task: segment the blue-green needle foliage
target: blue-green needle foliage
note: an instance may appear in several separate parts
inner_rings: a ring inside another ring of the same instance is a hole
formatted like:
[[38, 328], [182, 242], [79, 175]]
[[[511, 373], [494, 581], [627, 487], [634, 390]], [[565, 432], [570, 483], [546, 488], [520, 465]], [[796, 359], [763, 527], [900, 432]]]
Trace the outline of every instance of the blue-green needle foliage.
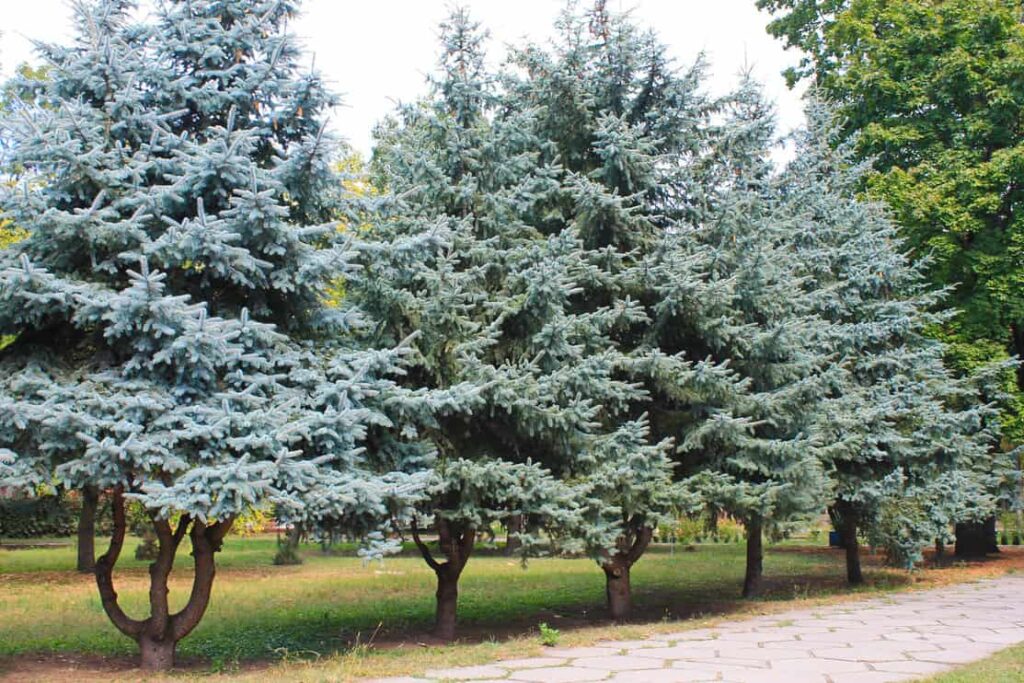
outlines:
[[[27, 232], [26, 238], [0, 253], [0, 333], [18, 336], [0, 355], [0, 451], [5, 485], [93, 486], [113, 491], [116, 509], [129, 497], [145, 506], [162, 545], [153, 581], [165, 581], [164, 566], [187, 533], [198, 556], [216, 549], [235, 516], [253, 505], [271, 501], [287, 519], [367, 531], [395, 513], [417, 486], [414, 475], [383, 472], [368, 459], [364, 442], [370, 430], [391, 423], [382, 411], [401, 350], [362, 349], [353, 343], [363, 323], [355, 310], [325, 305], [325, 288], [342, 276], [356, 276], [332, 218], [339, 209], [338, 180], [330, 170], [335, 145], [324, 129], [324, 114], [335, 102], [316, 72], [301, 66], [298, 45], [284, 30], [298, 3], [279, 0], [199, 0], [162, 2], [144, 22], [125, 0], [76, 3], [77, 36], [71, 46], [39, 46], [50, 67], [48, 81], [35, 84], [36, 99], [2, 121], [11, 142], [11, 165], [23, 171], [0, 197], [4, 215]], [[165, 598], [152, 597], [152, 616], [140, 622], [126, 618], [100, 580], [104, 606], [120, 630], [143, 643], [144, 665], [166, 665], [146, 659], [146, 642], [176, 641], [194, 627], [210, 588], [199, 586], [183, 613], [168, 615]], [[101, 564], [101, 575], [112, 569], [123, 529]]]

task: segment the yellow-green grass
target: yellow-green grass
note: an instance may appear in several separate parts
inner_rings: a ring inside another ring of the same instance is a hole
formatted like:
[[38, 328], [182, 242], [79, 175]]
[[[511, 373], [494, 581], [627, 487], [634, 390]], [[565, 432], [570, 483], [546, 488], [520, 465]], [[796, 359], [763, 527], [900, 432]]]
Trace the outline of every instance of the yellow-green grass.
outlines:
[[[787, 600], [817, 598], [848, 593], [842, 580], [842, 557], [837, 553], [790, 546], [770, 548], [764, 565], [769, 582], [765, 601], [741, 601], [738, 596], [743, 572], [743, 545], [705, 544], [693, 552], [670, 553], [663, 547], [653, 549], [635, 566], [633, 580], [638, 624], [614, 628], [604, 620], [603, 573], [587, 559], [536, 559], [524, 569], [517, 560], [480, 554], [470, 560], [461, 584], [460, 627], [466, 642], [450, 647], [417, 647], [429, 629], [433, 611], [433, 575], [420, 559], [412, 555], [390, 558], [382, 565], [364, 565], [359, 558], [323, 554], [317, 547], [305, 547], [303, 566], [273, 567], [274, 538], [231, 538], [220, 557], [213, 601], [200, 627], [180, 645], [179, 655], [202, 671], [230, 669], [243, 678], [271, 675], [282, 680], [320, 680], [417, 672], [431, 666], [481, 662], [540, 650], [535, 628], [541, 620], [562, 631], [562, 643], [575, 645], [603, 637], [631, 637], [682, 627], [678, 619], [784, 608]], [[116, 662], [120, 670], [134, 653], [134, 644], [114, 631], [104, 616], [92, 578], [73, 572], [74, 546], [0, 552], [0, 665], [47, 653], [102, 662]], [[143, 615], [147, 585], [145, 563], [133, 560], [133, 545], [129, 543], [117, 577], [117, 588], [129, 613]], [[953, 576], [959, 569], [914, 575], [880, 569], [869, 561], [869, 582], [858, 591], [890, 590], [914, 583], [933, 583], [927, 575]], [[172, 580], [172, 601], [180, 606], [186, 597], [190, 575], [185, 547]], [[268, 662], [278, 661], [271, 672], [262, 671]], [[372, 640], [376, 648], [357, 647]], [[246, 673], [253, 667], [261, 667], [261, 673]]]
[[1024, 643], [1001, 651], [993, 656], [943, 674], [938, 675], [928, 679], [927, 683], [1019, 683], [1024, 680]]

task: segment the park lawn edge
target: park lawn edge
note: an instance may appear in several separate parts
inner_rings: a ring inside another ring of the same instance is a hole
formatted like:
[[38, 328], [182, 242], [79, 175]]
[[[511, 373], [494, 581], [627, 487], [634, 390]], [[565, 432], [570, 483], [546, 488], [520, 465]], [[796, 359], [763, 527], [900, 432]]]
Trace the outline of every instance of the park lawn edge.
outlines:
[[[426, 670], [493, 663], [508, 659], [543, 656], [546, 649], [536, 634], [525, 634], [501, 640], [440, 645], [413, 641], [398, 647], [375, 648], [372, 642], [313, 660], [285, 657], [281, 662], [253, 661], [226, 664], [216, 671], [180, 670], [168, 675], [143, 676], [137, 669], [107, 670], [94, 678], [78, 676], [83, 671], [75, 670], [76, 680], [171, 682], [176, 681], [202, 681], [212, 683], [296, 683], [345, 682], [363, 679], [409, 677], [411, 682]], [[637, 624], [608, 624], [577, 628], [561, 634], [556, 647], [579, 647], [606, 641], [631, 640], [716, 626], [726, 622], [740, 621], [794, 610], [845, 604], [895, 593], [933, 589], [1019, 573], [1020, 568], [1012, 564], [993, 562], [956, 563], [952, 567], [916, 569], [910, 582], [900, 585], [872, 580], [884, 574], [904, 574], [900, 570], [876, 568], [868, 574], [866, 584], [843, 593], [811, 598], [752, 600], [739, 609], [725, 614], [674, 621]], [[983, 683], [1022, 680], [1018, 678], [967, 677], [978, 666], [979, 676], [1005, 672], [1014, 675], [1015, 656], [1024, 661], [1024, 645], [1009, 648], [988, 659], [941, 674], [929, 683]]]

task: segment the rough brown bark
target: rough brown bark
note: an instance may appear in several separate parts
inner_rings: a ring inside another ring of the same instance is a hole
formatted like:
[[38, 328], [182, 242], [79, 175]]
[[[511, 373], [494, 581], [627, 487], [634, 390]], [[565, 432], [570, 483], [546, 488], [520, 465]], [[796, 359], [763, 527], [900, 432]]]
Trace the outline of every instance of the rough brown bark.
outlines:
[[113, 521], [113, 527], [110, 544], [106, 553], [97, 559], [95, 573], [102, 606], [108, 617], [117, 629], [136, 641], [142, 633], [143, 622], [128, 617], [121, 608], [118, 602], [118, 596], [113, 584], [113, 570], [122, 549], [126, 530], [126, 522], [123, 489], [118, 487], [113, 491], [111, 504]]
[[614, 554], [606, 554], [601, 566], [606, 576], [606, 593], [607, 605], [611, 618], [618, 621], [627, 619], [631, 613], [632, 607], [630, 571], [632, 567], [639, 559], [648, 547], [653, 535], [653, 529], [643, 526], [636, 532], [619, 540], [618, 549]]
[[763, 572], [763, 538], [762, 521], [758, 518], [747, 519], [746, 526], [747, 543], [746, 552], [746, 569], [742, 597], [747, 598], [755, 597], [760, 594]]
[[455, 640], [457, 619], [458, 586], [459, 572], [456, 572], [450, 563], [444, 563], [436, 573], [437, 580], [435, 622], [434, 636], [446, 642]]
[[82, 506], [77, 529], [77, 571], [85, 573], [94, 572], [96, 563], [95, 554], [95, 522], [99, 499], [99, 490], [93, 486], [85, 486], [81, 492]]
[[138, 641], [140, 653], [140, 669], [147, 671], [167, 671], [173, 669], [175, 663], [176, 641], [169, 639], [156, 639], [144, 634]]
[[418, 527], [414, 519], [411, 525], [412, 536], [425, 561], [435, 573], [437, 580], [435, 621], [434, 636], [445, 642], [453, 641], [456, 636], [458, 592], [458, 581], [468, 561], [474, 547], [476, 534], [475, 529], [453, 528], [446, 520], [438, 518], [435, 524], [438, 535], [439, 548], [447, 561], [438, 562], [420, 536]]
[[[113, 529], [110, 548], [96, 563], [96, 576], [102, 604], [107, 615], [118, 629], [139, 644], [141, 669], [152, 671], [166, 671], [173, 667], [177, 643], [191, 632], [200, 621], [209, 603], [215, 571], [215, 557], [234, 519], [204, 525], [185, 514], [174, 529], [169, 521], [152, 517], [152, 524], [160, 546], [157, 558], [150, 564], [149, 615], [144, 621], [129, 618], [120, 607], [117, 594], [113, 587], [112, 574], [123, 545], [126, 527], [123, 488], [117, 487], [112, 497]], [[182, 610], [174, 614], [170, 613], [168, 601], [168, 582], [177, 550], [186, 533], [191, 535], [195, 572], [189, 600]]]
[[631, 612], [632, 605], [631, 600], [630, 567], [625, 561], [615, 561], [602, 566], [606, 577], [606, 595], [608, 608], [611, 618], [617, 621], [627, 619]]
[[842, 535], [845, 551], [846, 560], [847, 580], [850, 585], [858, 585], [863, 583], [863, 576], [861, 566], [857, 533], [857, 517], [851, 510], [847, 509], [842, 512]]

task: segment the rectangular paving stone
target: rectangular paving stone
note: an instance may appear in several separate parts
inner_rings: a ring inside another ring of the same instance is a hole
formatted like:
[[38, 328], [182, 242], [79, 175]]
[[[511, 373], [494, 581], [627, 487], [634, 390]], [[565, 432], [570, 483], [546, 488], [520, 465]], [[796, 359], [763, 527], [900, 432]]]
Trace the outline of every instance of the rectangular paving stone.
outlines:
[[847, 673], [870, 670], [865, 663], [837, 660], [830, 660], [815, 658], [791, 659], [772, 662], [771, 670], [785, 672], [793, 676], [792, 681], [802, 681], [804, 676], [818, 675], [829, 676], [840, 673]]
[[981, 632], [970, 638], [976, 642], [1003, 644], [1015, 644], [1020, 642], [1024, 642], [1024, 629], [1014, 628], [1010, 629], [995, 629], [991, 631]]
[[508, 676], [509, 680], [525, 681], [532, 683], [582, 683], [604, 679], [609, 675], [608, 671], [567, 666], [560, 667], [549, 667], [534, 669], [512, 671]]
[[656, 647], [667, 647], [671, 639], [663, 638], [652, 639], [642, 640], [600, 641], [597, 646], [602, 647], [606, 647], [619, 650], [638, 649]]
[[498, 661], [495, 665], [510, 669], [526, 669], [557, 666], [565, 664], [568, 660], [564, 658], [548, 657], [534, 657], [532, 658], [526, 658]]
[[791, 674], [785, 672], [768, 670], [747, 671], [742, 674], [732, 673], [722, 679], [722, 683], [829, 683], [829, 679], [822, 675], [809, 675], [798, 680], [794, 679]]
[[746, 658], [737, 658], [726, 655], [721, 655], [714, 657], [701, 657], [683, 660], [677, 660], [676, 664], [685, 669], [684, 665], [689, 663], [696, 664], [707, 664], [715, 666], [723, 665], [733, 670], [737, 669], [746, 670], [765, 668], [770, 668], [770, 659], [757, 660]]
[[971, 642], [966, 636], [950, 634], [936, 633], [902, 632], [886, 633], [884, 639], [889, 642], [922, 643], [926, 643], [934, 645], [954, 645]]
[[573, 660], [572, 666], [593, 669], [599, 669], [607, 672], [633, 670], [646, 669], [664, 668], [665, 660], [633, 656], [616, 655], [612, 656], [586, 657]]
[[673, 646], [661, 648], [648, 648], [630, 651], [629, 655], [641, 658], [652, 658], [664, 660], [680, 659], [698, 656], [705, 656], [709, 653], [713, 653], [723, 646], [719, 641], [695, 641], [690, 643], [683, 643]]
[[618, 654], [618, 650], [614, 648], [591, 646], [592, 647], [562, 648], [549, 648], [545, 649], [545, 656], [569, 659], [579, 657], [613, 655]]
[[895, 661], [873, 664], [872, 667], [877, 670], [909, 674], [916, 676], [920, 676], [937, 673], [948, 670], [951, 667], [947, 664], [934, 662], [925, 662], [913, 660], [907, 660], [905, 661]]
[[963, 664], [987, 657], [1000, 649], [999, 645], [972, 643], [967, 646], [957, 646], [956, 649], [922, 652], [912, 653], [912, 658], [918, 660], [954, 664]]
[[708, 628], [703, 628], [659, 635], [658, 639], [670, 642], [675, 641], [705, 640], [716, 638], [718, 634], [714, 629]]
[[712, 671], [696, 670], [687, 671], [672, 669], [662, 669], [650, 671], [634, 671], [617, 673], [608, 680], [614, 683], [701, 683], [718, 680], [716, 673]]
[[[904, 647], [880, 647], [880, 644], [874, 644], [870, 647], [824, 648], [812, 650], [812, 655], [819, 658], [866, 662], [878, 662], [903, 659], [909, 659]], [[938, 649], [932, 646], [931, 650]]]
[[901, 681], [913, 679], [912, 675], [889, 672], [870, 671], [866, 672], [840, 673], [829, 675], [831, 683], [890, 683], [894, 681]]
[[745, 647], [741, 648], [731, 648], [721, 653], [731, 659], [736, 659], [760, 661], [779, 661], [785, 659], [794, 659], [807, 658], [809, 655], [809, 651], [778, 648], [776, 649], [771, 649], [760, 647]]
[[779, 633], [768, 631], [758, 631], [734, 633], [723, 633], [718, 640], [722, 642], [758, 643], [763, 642], [796, 641], [796, 632]]
[[433, 679], [468, 680], [496, 678], [505, 678], [507, 671], [499, 666], [495, 665], [481, 665], [479, 666], [471, 666], [429, 670], [424, 673], [425, 677]]

